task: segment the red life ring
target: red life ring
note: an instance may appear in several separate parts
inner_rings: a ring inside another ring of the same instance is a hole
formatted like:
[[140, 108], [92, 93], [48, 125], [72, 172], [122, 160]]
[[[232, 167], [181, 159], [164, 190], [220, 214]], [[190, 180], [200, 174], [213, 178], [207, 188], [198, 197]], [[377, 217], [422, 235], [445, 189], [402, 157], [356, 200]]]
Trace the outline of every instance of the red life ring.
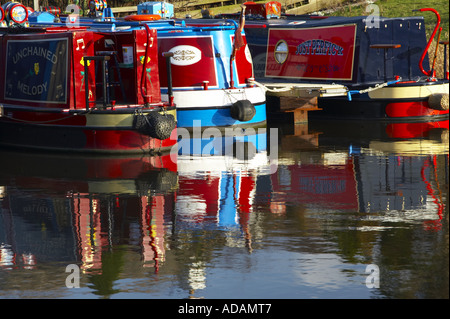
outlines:
[[129, 15], [124, 17], [125, 20], [128, 21], [153, 21], [161, 19], [161, 16], [154, 14], [137, 14], [135, 15]]
[[0, 7], [0, 22], [2, 22], [5, 16], [4, 11], [2, 7]]

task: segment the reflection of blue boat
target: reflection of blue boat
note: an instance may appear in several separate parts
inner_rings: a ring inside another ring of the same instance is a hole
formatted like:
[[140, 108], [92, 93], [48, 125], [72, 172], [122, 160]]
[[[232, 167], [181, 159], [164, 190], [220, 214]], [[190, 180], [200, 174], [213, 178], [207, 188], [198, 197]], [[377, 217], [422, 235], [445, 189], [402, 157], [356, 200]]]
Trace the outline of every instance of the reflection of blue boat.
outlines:
[[183, 223], [183, 228], [197, 228], [237, 230], [241, 228], [245, 231], [249, 215], [252, 211], [252, 203], [254, 199], [256, 188], [256, 176], [261, 175], [268, 175], [270, 171], [271, 160], [268, 151], [270, 145], [266, 129], [260, 129], [256, 131], [222, 137], [209, 135], [207, 130], [202, 131], [203, 137], [183, 139], [179, 140], [179, 153], [177, 162], [179, 181], [176, 208], [178, 223]]
[[[167, 75], [161, 72], [160, 77], [162, 97], [164, 101], [173, 102], [177, 107], [177, 115], [178, 127], [193, 127], [195, 119], [200, 121], [202, 127], [218, 127], [238, 125], [243, 126], [265, 125], [266, 114], [265, 91], [248, 83], [253, 77], [253, 66], [251, 56], [246, 45], [244, 35], [241, 47], [235, 44], [235, 35], [241, 36], [239, 25], [233, 20], [218, 23], [204, 24], [200, 26], [188, 25], [183, 21], [166, 20], [152, 21], [146, 21], [146, 17], [154, 19], [154, 15], [141, 15], [137, 14], [126, 19], [103, 17], [102, 21], [90, 18], [80, 18], [74, 28], [85, 27], [111, 34], [125, 33], [135, 29], [156, 29], [159, 56], [166, 55], [166, 59], [159, 59], [159, 70], [166, 70], [170, 67], [171, 73]], [[128, 61], [128, 54], [126, 50], [133, 52], [134, 48], [132, 43], [120, 46], [111, 39], [108, 43], [100, 43], [96, 52], [115, 52], [118, 59], [118, 66], [127, 69], [127, 64], [140, 63], [146, 65], [147, 61]], [[31, 25], [38, 26], [66, 26], [67, 19], [63, 18], [60, 24], [40, 22], [37, 17]], [[148, 44], [153, 45], [153, 38], [149, 37]], [[151, 69], [145, 68], [147, 72], [152, 73]]]
[[267, 151], [267, 132], [265, 128], [261, 128], [257, 130], [250, 129], [246, 131], [236, 130], [225, 131], [222, 135], [221, 131], [210, 129], [201, 130], [194, 129], [191, 134], [184, 134], [180, 129], [179, 136], [181, 137], [178, 141], [178, 155], [201, 157], [212, 156], [227, 156], [239, 159], [250, 159], [258, 153]]

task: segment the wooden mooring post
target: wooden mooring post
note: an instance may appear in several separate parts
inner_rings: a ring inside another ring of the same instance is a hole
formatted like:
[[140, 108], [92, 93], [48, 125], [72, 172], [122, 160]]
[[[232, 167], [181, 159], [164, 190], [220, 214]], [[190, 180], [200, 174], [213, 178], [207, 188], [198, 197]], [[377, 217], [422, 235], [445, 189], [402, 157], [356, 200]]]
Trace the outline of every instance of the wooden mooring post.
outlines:
[[319, 111], [320, 109], [318, 106], [318, 101], [317, 97], [303, 98], [279, 96], [267, 95], [266, 98], [267, 112], [267, 116], [271, 119], [277, 121], [285, 121], [296, 124], [304, 123], [308, 123], [308, 112], [313, 111]]
[[311, 84], [289, 83], [264, 83], [266, 90], [266, 96], [267, 116], [269, 121], [298, 124], [308, 123], [308, 112], [321, 110], [318, 105], [318, 98], [329, 96], [343, 96], [347, 94], [347, 88], [341, 85], [331, 84]]

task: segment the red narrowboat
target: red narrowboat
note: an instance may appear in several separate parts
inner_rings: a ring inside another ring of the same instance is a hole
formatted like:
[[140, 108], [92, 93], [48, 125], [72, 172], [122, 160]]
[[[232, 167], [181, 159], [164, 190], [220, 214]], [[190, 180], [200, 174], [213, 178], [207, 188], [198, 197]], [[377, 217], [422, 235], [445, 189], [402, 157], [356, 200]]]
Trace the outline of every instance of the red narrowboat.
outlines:
[[[157, 33], [152, 29], [132, 30], [115, 34], [92, 31], [85, 27], [34, 27], [0, 28], [0, 144], [5, 146], [22, 147], [45, 150], [105, 153], [154, 153], [168, 151], [176, 142], [176, 107], [172, 104], [162, 102], [159, 82], [158, 49], [156, 45]], [[125, 53], [128, 60], [123, 64]]]

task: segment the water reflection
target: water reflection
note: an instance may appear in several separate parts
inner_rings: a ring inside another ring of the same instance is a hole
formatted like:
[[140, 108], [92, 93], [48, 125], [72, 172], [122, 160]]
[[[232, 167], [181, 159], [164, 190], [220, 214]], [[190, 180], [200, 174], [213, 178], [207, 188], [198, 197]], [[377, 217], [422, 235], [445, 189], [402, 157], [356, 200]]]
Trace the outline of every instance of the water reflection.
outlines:
[[[1, 151], [0, 186], [0, 297], [5, 298], [115, 298], [184, 298], [188, 297], [227, 298], [448, 298], [448, 121], [416, 125], [368, 124], [338, 125], [322, 122], [283, 127], [273, 143], [265, 130], [247, 138], [223, 140], [219, 145], [236, 144], [245, 146], [244, 156], [206, 154], [193, 147], [191, 154], [180, 154], [174, 164], [169, 155], [152, 157], [91, 158]], [[65, 285], [67, 264], [77, 264], [81, 270], [81, 289], [68, 289]], [[381, 274], [380, 289], [367, 289], [365, 267], [369, 264], [379, 265]], [[270, 158], [270, 149], [276, 146], [278, 155], [276, 171]], [[191, 146], [212, 146], [211, 140], [191, 141]]]
[[[159, 263], [164, 261], [164, 244], [160, 233], [166, 214], [170, 216], [174, 205], [175, 191], [178, 186], [176, 166], [167, 155], [158, 157], [119, 157], [115, 158], [64, 156], [10, 152], [4, 151], [2, 155], [2, 169], [0, 174], [2, 189], [2, 217], [0, 225], [1, 251], [0, 268], [4, 270], [18, 270], [77, 263], [82, 271], [91, 274], [90, 279], [91, 286], [98, 294], [108, 295], [118, 291], [112, 289], [112, 282], [117, 279], [125, 257], [121, 251], [112, 251], [112, 247], [124, 245], [133, 245], [138, 248], [140, 263], [144, 266], [151, 264], [158, 270]], [[8, 289], [15, 275], [4, 277], [3, 285]], [[30, 289], [26, 284], [22, 289]], [[39, 281], [39, 276], [33, 280]]]

